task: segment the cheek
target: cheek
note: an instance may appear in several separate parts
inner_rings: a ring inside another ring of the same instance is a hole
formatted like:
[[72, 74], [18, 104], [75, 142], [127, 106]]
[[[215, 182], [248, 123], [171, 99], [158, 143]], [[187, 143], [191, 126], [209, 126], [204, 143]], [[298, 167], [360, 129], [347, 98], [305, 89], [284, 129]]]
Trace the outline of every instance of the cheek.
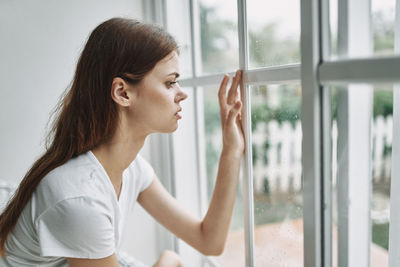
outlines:
[[168, 91], [167, 89], [164, 89], [164, 91], [159, 91], [156, 93], [151, 94], [148, 100], [152, 103], [148, 103], [152, 106], [155, 106], [159, 108], [160, 109], [167, 109], [171, 107], [173, 105], [174, 101], [174, 96], [172, 91]]
[[140, 119], [145, 119], [147, 122], [152, 123], [162, 124], [165, 120], [166, 116], [168, 116], [173, 112], [172, 103], [168, 96], [157, 94], [148, 95], [145, 99], [141, 99], [139, 104], [135, 110]]

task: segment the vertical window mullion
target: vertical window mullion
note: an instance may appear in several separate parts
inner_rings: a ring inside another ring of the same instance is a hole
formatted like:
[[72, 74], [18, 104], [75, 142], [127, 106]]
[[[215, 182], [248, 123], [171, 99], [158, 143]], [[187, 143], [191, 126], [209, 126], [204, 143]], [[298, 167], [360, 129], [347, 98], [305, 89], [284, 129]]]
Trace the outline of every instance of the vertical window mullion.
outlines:
[[[246, 147], [243, 172], [243, 184], [244, 206], [244, 224], [245, 246], [246, 267], [254, 267], [254, 210], [253, 187], [252, 150], [251, 127], [251, 107], [249, 86], [244, 83], [245, 77], [243, 77], [241, 85], [241, 98], [243, 102], [243, 125]], [[239, 62], [239, 68], [242, 69], [244, 73], [248, 70], [248, 38], [247, 17], [246, 6], [247, 8], [246, 0], [237, 0], [238, 16]]]
[[313, 0], [311, 1], [301, 1], [301, 67], [302, 101], [302, 114], [301, 116], [303, 137], [302, 144], [303, 193], [304, 242], [304, 266], [311, 267], [318, 267], [322, 265], [322, 253], [321, 224], [322, 220], [321, 207], [321, 145], [321, 139], [320, 124], [321, 120], [320, 103], [321, 96], [317, 78], [317, 71], [320, 60], [320, 47], [319, 0]]
[[[332, 118], [331, 109], [331, 94], [329, 88], [326, 86], [321, 86], [321, 108], [322, 114], [321, 118], [322, 150], [322, 198], [323, 204], [321, 212], [322, 212], [322, 220], [321, 224], [322, 230], [322, 254], [321, 256], [322, 266], [327, 267], [332, 267], [332, 141], [331, 137], [332, 129], [331, 116]], [[329, 60], [331, 51], [330, 19], [329, 0], [321, 0], [320, 27], [320, 33], [321, 43], [320, 52], [321, 62]]]
[[[196, 154], [198, 195], [199, 211], [201, 216], [207, 212], [207, 189], [206, 164], [205, 159], [206, 153], [205, 149], [206, 145], [204, 133], [205, 133], [204, 126], [203, 96], [203, 92], [198, 86], [194, 86], [194, 108], [195, 116]], [[197, 45], [201, 43], [200, 37], [198, 0], [189, 0], [190, 24], [191, 55], [192, 69], [192, 79], [196, 79], [202, 68], [201, 65], [201, 48]], [[204, 266], [206, 262], [215, 266], [217, 265], [210, 259], [203, 259], [202, 265]]]
[[[337, 190], [338, 198], [338, 258], [339, 266], [369, 266], [371, 235], [370, 205], [371, 197], [371, 129], [372, 107], [372, 85], [350, 84], [338, 90], [338, 109], [337, 121], [338, 129]], [[372, 55], [371, 14], [371, 1], [338, 0], [338, 15], [339, 19], [338, 32], [338, 47], [339, 57], [346, 58], [363, 57]]]
[[[400, 232], [400, 211], [398, 204], [400, 201], [400, 165], [397, 163], [400, 162], [400, 138], [397, 138], [400, 136], [400, 84], [398, 83], [394, 85], [393, 100], [393, 137], [398, 137], [393, 139], [392, 148], [392, 162], [390, 202], [389, 247], [389, 267], [400, 266], [400, 237], [398, 233]], [[400, 0], [396, 0], [395, 27], [395, 39], [394, 50], [396, 55], [400, 55]]]
[[390, 226], [389, 235], [389, 267], [400, 266], [400, 238], [399, 234], [400, 228], [400, 210], [398, 204], [400, 200], [400, 165], [398, 164], [400, 160], [400, 139], [398, 138], [400, 136], [400, 88], [399, 84], [394, 86], [393, 105], [393, 137], [397, 137], [397, 138], [393, 138], [392, 149], [392, 163], [391, 182], [390, 189], [391, 187], [390, 198], [390, 221], [389, 228]]
[[[198, 184], [198, 188], [199, 208], [200, 214], [204, 214], [207, 210], [207, 200], [206, 183], [207, 179], [206, 175], [205, 150], [204, 123], [202, 103], [203, 105], [203, 92], [196, 86], [194, 86], [195, 123], [196, 145]], [[192, 75], [192, 79], [196, 79], [201, 68], [201, 56], [198, 51], [202, 49], [196, 45], [201, 43], [198, 34], [199, 30], [198, 19], [198, 1], [193, 0], [189, 0], [190, 16], [190, 37], [191, 41]]]
[[[198, 195], [199, 211], [201, 216], [206, 213], [208, 208], [207, 191], [206, 162], [205, 140], [204, 117], [203, 102], [204, 104], [203, 95], [203, 89], [200, 90], [198, 86], [193, 86], [194, 94], [194, 115], [195, 121], [196, 159], [197, 177]], [[191, 55], [192, 69], [192, 80], [196, 79], [202, 70], [201, 51], [201, 47], [197, 47], [201, 42], [200, 37], [200, 33], [198, 0], [189, 0], [190, 24]], [[202, 257], [202, 266], [208, 265], [213, 266], [218, 266], [218, 264], [212, 259], [206, 256]]]

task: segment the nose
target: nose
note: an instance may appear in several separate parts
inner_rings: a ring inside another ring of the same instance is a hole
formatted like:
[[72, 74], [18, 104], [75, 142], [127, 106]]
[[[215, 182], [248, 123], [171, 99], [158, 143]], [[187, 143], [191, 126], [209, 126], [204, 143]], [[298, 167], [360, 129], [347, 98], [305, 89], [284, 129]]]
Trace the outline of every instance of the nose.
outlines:
[[181, 101], [187, 98], [188, 96], [180, 87], [179, 85], [179, 87], [175, 98], [175, 102], [179, 103]]

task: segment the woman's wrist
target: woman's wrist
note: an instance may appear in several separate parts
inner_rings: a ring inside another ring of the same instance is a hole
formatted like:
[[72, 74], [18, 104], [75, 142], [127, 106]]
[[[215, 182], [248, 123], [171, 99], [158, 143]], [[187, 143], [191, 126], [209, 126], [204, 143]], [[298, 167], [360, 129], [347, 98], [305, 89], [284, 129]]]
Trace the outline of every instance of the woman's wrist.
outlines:
[[241, 159], [241, 158], [243, 155], [243, 151], [239, 150], [240, 149], [235, 149], [223, 147], [221, 154], [221, 157], [231, 157], [237, 159]]

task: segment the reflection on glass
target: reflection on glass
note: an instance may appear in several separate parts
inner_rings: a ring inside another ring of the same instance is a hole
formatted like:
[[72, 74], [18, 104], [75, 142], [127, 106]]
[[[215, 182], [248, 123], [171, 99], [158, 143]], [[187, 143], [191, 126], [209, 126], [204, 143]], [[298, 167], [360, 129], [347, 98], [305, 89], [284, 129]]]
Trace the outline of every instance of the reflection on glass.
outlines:
[[[218, 97], [218, 86], [214, 86], [210, 87], [199, 88], [198, 90], [203, 90], [204, 102], [204, 110], [206, 153], [206, 161], [208, 201], [210, 203], [216, 180], [220, 154], [222, 150], [222, 134], [219, 110]], [[241, 189], [241, 185], [242, 177], [240, 177], [236, 201], [232, 218], [230, 230], [224, 252], [221, 256], [214, 258], [220, 266], [240, 267], [245, 266], [244, 243], [243, 220], [243, 197]]]
[[247, 0], [247, 13], [249, 33], [249, 64], [250, 68], [281, 65], [300, 62], [300, 1], [285, 0], [279, 1]]
[[200, 23], [201, 51], [202, 73], [213, 73], [228, 72], [236, 70], [238, 67], [238, 41], [236, 0], [199, 0]]
[[[372, 178], [371, 217], [371, 229], [370, 264], [371, 267], [381, 267], [388, 266], [388, 252], [390, 209], [390, 188], [391, 166], [393, 111], [393, 90], [392, 85], [378, 85], [374, 87], [373, 96], [373, 118], [371, 126], [372, 142], [372, 156], [371, 160]], [[337, 146], [338, 140], [337, 117], [337, 98], [338, 90], [344, 90], [333, 87], [331, 89], [332, 117], [332, 166], [333, 210], [333, 242], [332, 246], [333, 250], [333, 266], [338, 266], [338, 229], [337, 224], [338, 220], [337, 195]]]
[[279, 85], [255, 86], [251, 88], [252, 137], [253, 145], [254, 199], [255, 233], [255, 266], [303, 266], [303, 221], [302, 217], [301, 144], [302, 136], [300, 116], [301, 110], [301, 90], [299, 84]]
[[[182, 78], [188, 77], [192, 76], [191, 46], [190, 33], [189, 4], [188, 0], [170, 0], [165, 2], [167, 10], [166, 13], [170, 15], [166, 16], [167, 22], [168, 31], [176, 40], [178, 44], [180, 52], [179, 59], [180, 57], [180, 73]], [[173, 15], [174, 14], [179, 14], [179, 16]]]

